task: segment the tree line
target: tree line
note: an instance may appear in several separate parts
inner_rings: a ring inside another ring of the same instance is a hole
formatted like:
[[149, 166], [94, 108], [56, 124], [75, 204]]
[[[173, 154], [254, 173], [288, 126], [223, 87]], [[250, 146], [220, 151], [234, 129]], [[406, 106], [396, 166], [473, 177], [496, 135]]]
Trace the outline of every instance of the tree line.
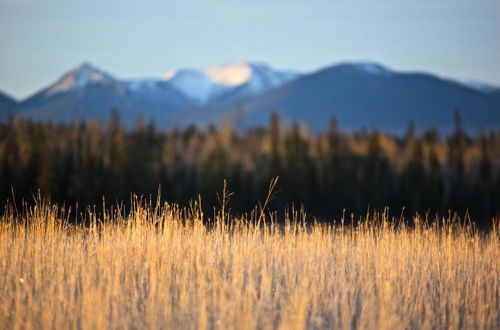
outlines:
[[0, 124], [0, 205], [3, 210], [7, 202], [31, 202], [38, 193], [50, 200], [70, 206], [78, 204], [81, 209], [93, 205], [102, 205], [103, 197], [108, 204], [123, 202], [127, 206], [132, 194], [155, 196], [159, 191], [161, 199], [183, 205], [201, 196], [207, 215], [218, 205], [217, 192], [221, 191], [225, 179], [234, 195], [229, 206], [234, 213], [247, 212], [265, 197], [270, 180], [279, 176], [278, 190], [270, 206], [277, 210], [284, 210], [287, 206], [294, 205], [323, 220], [339, 219], [342, 214], [360, 214], [389, 207], [391, 212], [409, 217], [416, 213], [447, 216], [451, 211], [469, 215], [480, 224], [488, 224], [500, 212], [500, 131], [470, 135], [462, 128], [460, 116], [456, 115], [454, 133], [444, 136], [434, 129], [419, 133], [411, 123], [402, 137], [368, 130], [350, 133], [340, 131], [334, 118], [326, 130], [314, 133], [297, 123], [285, 126], [277, 115], [272, 115], [267, 127], [236, 131], [228, 123], [200, 129], [193, 126], [182, 129], [157, 130], [153, 123], [138, 120], [133, 128], [127, 128], [115, 113], [107, 123], [96, 121], [67, 124], [44, 123], [15, 119]]

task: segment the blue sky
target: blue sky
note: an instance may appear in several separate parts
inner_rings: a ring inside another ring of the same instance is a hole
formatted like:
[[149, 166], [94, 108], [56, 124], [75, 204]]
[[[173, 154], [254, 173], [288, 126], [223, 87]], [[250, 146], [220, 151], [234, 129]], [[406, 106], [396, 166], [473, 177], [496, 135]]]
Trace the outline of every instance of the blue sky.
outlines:
[[380, 0], [376, 1], [294, 0], [186, 0], [179, 1], [157, 0], [90, 0], [82, 1], [60, 0], [0, 0], [0, 89], [18, 98], [23, 98], [56, 79], [59, 75], [83, 61], [89, 61], [120, 78], [159, 77], [170, 68], [185, 67], [199, 67], [236, 61], [250, 61], [265, 62], [278, 68], [293, 69], [308, 72], [339, 62], [367, 60], [379, 62], [393, 69], [405, 71], [427, 71], [451, 77], [484, 81], [500, 85], [500, 0]]

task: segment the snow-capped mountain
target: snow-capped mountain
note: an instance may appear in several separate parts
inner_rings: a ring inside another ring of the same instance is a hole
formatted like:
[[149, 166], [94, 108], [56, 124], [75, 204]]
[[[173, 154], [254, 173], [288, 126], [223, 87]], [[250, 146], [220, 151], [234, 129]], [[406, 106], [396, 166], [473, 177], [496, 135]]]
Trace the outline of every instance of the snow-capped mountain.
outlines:
[[193, 99], [202, 105], [231, 98], [255, 95], [265, 91], [284, 84], [298, 77], [298, 73], [290, 71], [275, 70], [264, 64], [238, 62], [230, 64], [210, 67], [198, 70], [192, 69], [170, 70], [164, 76], [165, 81], [170, 82], [174, 87], [187, 96]]
[[76, 118], [83, 120], [93, 118], [108, 119], [112, 109], [117, 109], [126, 123], [133, 123], [137, 116], [155, 120], [160, 128], [169, 125], [167, 118], [178, 111], [203, 106], [217, 102], [245, 96], [252, 96], [285, 83], [296, 77], [296, 73], [274, 70], [267, 65], [239, 63], [197, 70], [187, 69], [170, 71], [163, 78], [136, 80], [120, 80], [88, 63], [83, 63], [63, 75], [52, 84], [20, 103], [16, 108], [17, 115], [37, 120], [70, 121]]
[[221, 95], [232, 87], [227, 85], [216, 82], [211, 79], [201, 70], [185, 69], [179, 70], [171, 70], [164, 75], [164, 80], [176, 89], [188, 97], [194, 100], [197, 104], [201, 105], [205, 104], [218, 95]]
[[113, 88], [115, 89], [117, 93], [124, 93], [122, 86], [119, 82], [109, 75], [92, 66], [91, 64], [84, 62], [61, 77], [53, 84], [44, 90], [44, 96], [49, 97], [57, 94], [80, 90], [82, 90], [89, 86], [96, 85], [100, 85]]
[[168, 84], [159, 80], [155, 81], [146, 80], [138, 81], [121, 81], [88, 63], [84, 63], [66, 73], [54, 83], [19, 104], [16, 113], [21, 116], [37, 120], [46, 120], [67, 122], [76, 119], [85, 120], [93, 118], [108, 120], [112, 110], [117, 110], [126, 124], [133, 124], [136, 118], [140, 116], [160, 122], [164, 120], [165, 115], [194, 105], [194, 103]]
[[219, 122], [225, 118], [237, 118], [238, 124], [247, 127], [264, 125], [268, 123], [271, 113], [277, 111], [286, 122], [298, 121], [307, 124], [314, 130], [326, 128], [330, 118], [336, 117], [341, 128], [354, 130], [368, 128], [397, 133], [403, 132], [411, 119], [420, 130], [435, 127], [448, 133], [453, 127], [454, 111], [459, 111], [462, 116], [464, 126], [473, 131], [484, 129], [500, 129], [500, 92], [488, 92], [474, 88], [458, 82], [423, 73], [399, 73], [374, 63], [344, 63], [302, 76], [286, 84], [248, 98], [215, 104], [183, 114], [183, 122]]
[[373, 128], [394, 132], [402, 132], [412, 119], [420, 129], [436, 127], [448, 132], [453, 124], [453, 113], [456, 109], [462, 114], [464, 126], [472, 130], [500, 128], [500, 89], [482, 84], [471, 84], [424, 73], [399, 73], [375, 63], [364, 62], [339, 64], [308, 74], [277, 70], [263, 64], [247, 63], [237, 63], [198, 69], [183, 69], [169, 71], [163, 78], [135, 80], [121, 80], [87, 63], [77, 66], [50, 85], [27, 99], [19, 103], [0, 95], [0, 119], [4, 120], [7, 116], [4, 104], [17, 115], [35, 120], [47, 120], [59, 122], [67, 122], [75, 119], [86, 120], [93, 118], [108, 120], [112, 109], [116, 109], [125, 123], [132, 125], [138, 116], [153, 120], [158, 128], [163, 128], [175, 126], [217, 124], [223, 119], [238, 120], [238, 125], [245, 127], [267, 124], [271, 112], [279, 112], [286, 122], [299, 121], [308, 124], [315, 130], [322, 129], [333, 115], [337, 118], [341, 127], [346, 129]]

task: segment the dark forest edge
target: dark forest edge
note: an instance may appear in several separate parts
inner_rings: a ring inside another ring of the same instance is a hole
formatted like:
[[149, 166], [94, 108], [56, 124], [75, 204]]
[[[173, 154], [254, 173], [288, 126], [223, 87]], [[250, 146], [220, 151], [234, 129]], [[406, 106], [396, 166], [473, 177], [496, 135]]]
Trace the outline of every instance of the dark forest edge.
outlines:
[[229, 189], [236, 194], [229, 205], [233, 213], [240, 214], [251, 212], [258, 201], [265, 197], [272, 177], [281, 178], [269, 209], [278, 210], [290, 209], [292, 205], [321, 221], [331, 221], [350, 214], [360, 215], [372, 210], [388, 212], [411, 219], [417, 213], [432, 219], [456, 215], [470, 219], [481, 227], [489, 227], [500, 210], [500, 131], [468, 135], [462, 127], [459, 115], [455, 117], [455, 131], [446, 137], [433, 129], [419, 134], [410, 123], [404, 136], [394, 136], [372, 131], [346, 133], [339, 130], [333, 118], [327, 130], [315, 133], [296, 123], [285, 128], [277, 115], [273, 115], [267, 127], [236, 132], [228, 123], [202, 130], [192, 127], [180, 130], [159, 131], [150, 123], [139, 122], [130, 130], [115, 116], [105, 124], [100, 122], [74, 123], [70, 125], [32, 122], [16, 118], [0, 124], [0, 206], [6, 211], [13, 204], [34, 203], [39, 192], [40, 198], [84, 210], [94, 206], [101, 209], [103, 199], [110, 205], [121, 205], [128, 210], [133, 203], [131, 196], [161, 196], [161, 200], [185, 206], [202, 196], [204, 214], [214, 214], [214, 207], [221, 207], [217, 195], [226, 179]]

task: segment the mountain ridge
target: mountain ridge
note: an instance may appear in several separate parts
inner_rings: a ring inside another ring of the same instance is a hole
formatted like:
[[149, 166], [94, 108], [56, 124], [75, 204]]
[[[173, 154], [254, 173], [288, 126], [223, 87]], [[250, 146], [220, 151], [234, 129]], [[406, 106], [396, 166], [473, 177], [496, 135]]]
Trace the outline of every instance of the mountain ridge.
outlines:
[[237, 120], [245, 127], [267, 124], [271, 112], [278, 112], [287, 122], [296, 121], [307, 123], [315, 130], [321, 129], [332, 116], [337, 117], [341, 125], [348, 129], [357, 129], [365, 127], [391, 131], [400, 131], [412, 119], [420, 128], [439, 127], [449, 129], [453, 112], [457, 110], [463, 113], [465, 124], [471, 129], [500, 127], [500, 88], [483, 84], [469, 84], [423, 72], [397, 72], [377, 63], [369, 62], [348, 62], [326, 67], [308, 74], [276, 69], [261, 63], [236, 63], [199, 69], [183, 69], [167, 72], [163, 79], [120, 80], [88, 63], [84, 62], [61, 76], [53, 83], [24, 100], [13, 104], [15, 115], [35, 120], [70, 121], [75, 119], [86, 120], [93, 118], [108, 120], [112, 109], [118, 109], [123, 120], [130, 126], [139, 115], [153, 121], [161, 128], [178, 126], [216, 124], [225, 119]]
[[472, 88], [459, 82], [420, 72], [398, 73], [388, 70], [381, 66], [374, 70], [351, 63], [344, 63], [316, 71], [284, 85], [251, 98], [234, 102], [216, 104], [206, 109], [193, 109], [190, 114], [184, 114], [185, 122], [195, 118], [209, 122], [218, 122], [225, 118], [237, 118], [243, 126], [257, 126], [266, 124], [272, 112], [278, 113], [287, 122], [297, 121], [308, 124], [314, 130], [324, 129], [331, 117], [337, 117], [341, 128], [354, 130], [370, 128], [399, 133], [405, 129], [409, 121], [414, 121], [420, 129], [436, 127], [448, 132], [452, 130], [454, 112], [458, 111], [464, 118], [464, 125], [471, 130], [477, 130], [500, 127], [500, 93], [487, 93]]
[[265, 64], [252, 62], [237, 62], [235, 63], [208, 67], [201, 69], [181, 69], [168, 71], [164, 76], [165, 81], [169, 81], [180, 91], [198, 101], [202, 105], [231, 96], [235, 90], [238, 90], [237, 96], [242, 96], [253, 95], [268, 89], [276, 87], [293, 79], [300, 75], [294, 71], [276, 70]]

